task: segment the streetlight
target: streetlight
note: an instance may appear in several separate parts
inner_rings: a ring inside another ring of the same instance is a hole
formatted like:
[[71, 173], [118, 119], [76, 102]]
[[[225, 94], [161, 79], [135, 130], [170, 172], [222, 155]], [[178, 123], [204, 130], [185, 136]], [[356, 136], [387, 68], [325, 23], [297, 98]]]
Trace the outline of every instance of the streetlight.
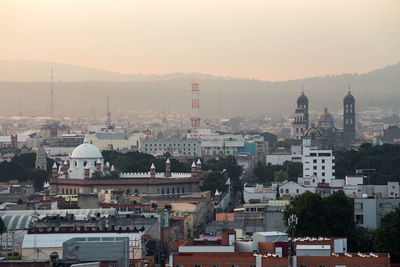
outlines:
[[294, 250], [294, 235], [295, 229], [298, 223], [298, 218], [295, 214], [291, 214], [288, 219], [288, 223], [290, 236], [289, 251], [289, 266], [292, 266], [293, 264], [293, 255], [295, 251]]

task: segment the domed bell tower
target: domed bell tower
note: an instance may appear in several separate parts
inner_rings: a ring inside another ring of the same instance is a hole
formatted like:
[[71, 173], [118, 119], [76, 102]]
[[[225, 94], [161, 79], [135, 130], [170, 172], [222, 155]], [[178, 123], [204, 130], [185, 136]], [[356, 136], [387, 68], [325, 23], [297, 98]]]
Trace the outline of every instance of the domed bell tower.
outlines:
[[343, 141], [345, 146], [351, 146], [352, 142], [354, 141], [356, 136], [355, 123], [355, 99], [352, 95], [351, 93], [351, 89], [349, 86], [348, 94], [344, 97], [343, 104], [344, 109], [343, 116]]
[[301, 94], [297, 99], [297, 108], [302, 108], [304, 111], [304, 116], [305, 128], [308, 129], [309, 127], [309, 112], [308, 103], [308, 99], [304, 93], [304, 86], [302, 86], [302, 89]]

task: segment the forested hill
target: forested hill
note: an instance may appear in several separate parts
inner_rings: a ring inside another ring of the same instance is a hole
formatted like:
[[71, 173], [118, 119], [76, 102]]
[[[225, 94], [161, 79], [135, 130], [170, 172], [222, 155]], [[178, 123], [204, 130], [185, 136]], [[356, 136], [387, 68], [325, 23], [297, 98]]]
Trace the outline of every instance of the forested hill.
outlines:
[[[285, 81], [273, 82], [250, 79], [223, 77], [197, 73], [176, 73], [161, 75], [127, 75], [70, 65], [41, 62], [9, 61], [0, 61], [0, 90], [2, 94], [0, 101], [0, 113], [4, 115], [18, 115], [18, 101], [21, 102], [23, 114], [42, 116], [49, 115], [50, 91], [50, 68], [54, 66], [54, 86], [55, 116], [78, 116], [84, 114], [105, 114], [105, 104], [107, 94], [111, 96], [110, 108], [112, 113], [142, 112], [146, 110], [186, 113], [191, 111], [191, 80], [196, 79], [200, 86], [201, 113], [203, 117], [261, 116], [280, 117], [284, 114], [291, 115], [294, 111], [295, 103], [303, 84], [310, 103], [310, 110], [319, 112], [326, 107], [332, 111], [340, 110], [349, 85], [352, 85], [352, 92], [356, 99], [357, 111], [372, 107], [391, 108], [397, 112], [400, 98], [400, 63], [363, 74], [350, 74], [330, 75]], [[25, 77], [27, 72], [30, 77]]]

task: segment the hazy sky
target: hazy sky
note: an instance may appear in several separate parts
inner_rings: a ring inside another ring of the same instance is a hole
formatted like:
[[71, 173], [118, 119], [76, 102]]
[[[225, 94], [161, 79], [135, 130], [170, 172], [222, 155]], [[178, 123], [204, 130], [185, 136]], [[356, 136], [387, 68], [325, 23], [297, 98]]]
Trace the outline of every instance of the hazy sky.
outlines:
[[120, 0], [0, 0], [0, 59], [25, 59], [74, 64], [127, 73], [138, 73], [198, 72], [228, 76], [280, 80], [328, 74], [364, 72], [399, 62], [400, 58], [400, 0], [394, 0], [274, 0], [245, 1], [225, 0]]

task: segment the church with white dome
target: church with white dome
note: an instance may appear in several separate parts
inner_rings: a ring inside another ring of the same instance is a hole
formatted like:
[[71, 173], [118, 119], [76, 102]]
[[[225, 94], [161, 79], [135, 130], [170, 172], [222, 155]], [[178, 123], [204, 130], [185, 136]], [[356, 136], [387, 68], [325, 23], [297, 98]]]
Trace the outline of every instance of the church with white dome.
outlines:
[[127, 195], [140, 193], [149, 194], [158, 194], [162, 195], [179, 194], [193, 192], [199, 192], [199, 184], [203, 177], [203, 173], [201, 169], [201, 161], [193, 162], [191, 173], [177, 173], [171, 171], [171, 164], [168, 158], [166, 162], [166, 168], [164, 172], [157, 172], [153, 163], [150, 167], [149, 172], [125, 173], [117, 173], [116, 169], [108, 163], [105, 163], [101, 152], [96, 146], [92, 144], [87, 135], [82, 144], [76, 147], [67, 160], [58, 165], [54, 164], [50, 181], [50, 193], [54, 195], [71, 195], [94, 193], [103, 190], [117, 190], [125, 192]]

